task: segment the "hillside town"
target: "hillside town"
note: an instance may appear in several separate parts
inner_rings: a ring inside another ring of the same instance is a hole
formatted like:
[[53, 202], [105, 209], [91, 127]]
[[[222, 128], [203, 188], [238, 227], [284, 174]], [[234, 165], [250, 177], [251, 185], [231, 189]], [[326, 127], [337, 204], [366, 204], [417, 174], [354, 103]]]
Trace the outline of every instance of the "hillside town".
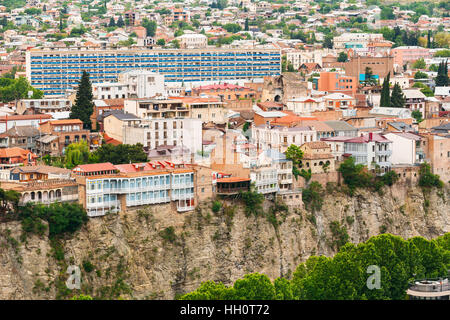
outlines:
[[448, 63], [450, 56], [450, 3], [446, 1], [385, 4], [378, 0], [309, 1], [191, 0], [187, 1], [75, 0], [4, 0], [0, 7], [0, 188], [20, 193], [20, 205], [31, 203], [79, 202], [90, 218], [130, 210], [146, 205], [170, 204], [179, 214], [194, 210], [198, 204], [216, 197], [232, 197], [251, 190], [287, 204], [302, 206], [302, 190], [315, 181], [324, 187], [336, 186], [342, 182], [341, 165], [350, 160], [376, 176], [395, 173], [396, 178], [408, 185], [416, 184], [424, 163], [446, 184], [450, 181], [450, 89]]

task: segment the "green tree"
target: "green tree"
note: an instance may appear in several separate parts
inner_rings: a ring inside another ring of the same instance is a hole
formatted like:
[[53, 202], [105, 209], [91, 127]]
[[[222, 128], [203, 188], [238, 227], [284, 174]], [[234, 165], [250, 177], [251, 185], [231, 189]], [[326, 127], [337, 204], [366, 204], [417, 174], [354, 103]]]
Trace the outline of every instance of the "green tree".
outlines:
[[343, 52], [340, 52], [337, 59], [338, 62], [346, 62], [348, 61], [348, 57], [347, 53]]
[[266, 275], [257, 273], [245, 275], [243, 279], [238, 279], [234, 284], [234, 293], [233, 300], [274, 300], [276, 297], [276, 291], [274, 286], [270, 280]]
[[367, 171], [366, 167], [361, 164], [355, 164], [355, 161], [353, 157], [349, 157], [349, 158], [342, 162], [338, 170], [342, 175], [344, 182], [349, 188], [352, 191], [357, 188], [362, 187], [367, 187], [371, 185], [372, 177]]
[[418, 69], [424, 69], [426, 68], [426, 64], [423, 58], [419, 58], [421, 59], [416, 60], [412, 65], [413, 68]]
[[165, 43], [165, 39], [158, 39], [156, 43], [158, 46], [165, 46], [166, 42]]
[[236, 33], [242, 30], [241, 26], [239, 24], [233, 23], [228, 23], [223, 26], [223, 27], [226, 31], [232, 33]]
[[156, 32], [157, 27], [157, 23], [155, 21], [151, 21], [146, 18], [145, 17], [142, 21], [142, 26], [146, 28], [147, 34], [147, 36], [154, 37]]
[[97, 157], [97, 161], [102, 163], [105, 162], [110, 162], [114, 164], [139, 163], [148, 161], [147, 156], [143, 149], [143, 145], [139, 143], [134, 145], [122, 144], [115, 146], [111, 144], [104, 144], [99, 148], [95, 151], [94, 156]]
[[70, 115], [70, 119], [80, 119], [83, 123], [83, 127], [90, 130], [92, 126], [91, 120], [91, 116], [93, 112], [93, 106], [94, 108], [93, 100], [92, 87], [91, 82], [89, 78], [89, 74], [84, 70], [82, 76], [79, 82], [75, 103], [72, 107]]
[[171, 42], [174, 47], [174, 48], [178, 49], [180, 48], [180, 44], [179, 40], [175, 39], [171, 41]]
[[18, 79], [0, 78], [0, 100], [5, 103], [13, 101], [17, 102], [19, 99], [29, 98], [29, 93], [32, 93], [30, 98], [35, 99], [41, 99], [43, 96], [43, 92], [32, 87], [26, 78], [21, 75]]
[[245, 31], [249, 31], [249, 21], [247, 17], [245, 20], [245, 24], [244, 29]]
[[418, 123], [422, 122], [423, 121], [422, 114], [419, 110], [415, 110], [413, 111], [412, 111], [411, 115], [417, 122]]
[[116, 24], [117, 26], [121, 28], [122, 27], [125, 25], [124, 21], [122, 17], [123, 16], [119, 16], [118, 20]]
[[448, 69], [447, 60], [444, 64], [444, 62], [442, 62], [439, 64], [437, 77], [435, 79], [435, 84], [437, 87], [444, 86], [448, 86], [449, 84]]
[[395, 83], [395, 84], [392, 91], [391, 98], [390, 97], [391, 101], [390, 106], [392, 107], [403, 108], [406, 102], [406, 99], [404, 94], [401, 89], [400, 85], [397, 83]]
[[287, 159], [291, 160], [293, 163], [293, 164], [297, 166], [300, 165], [301, 161], [303, 158], [304, 153], [303, 152], [298, 145], [291, 144], [287, 149], [285, 153]]
[[83, 164], [90, 163], [94, 163], [98, 162], [94, 153], [90, 153], [89, 146], [85, 140], [81, 140], [81, 141], [69, 144], [65, 150], [65, 168], [72, 169], [78, 165]]
[[333, 47], [333, 35], [330, 34], [330, 35], [325, 36], [324, 38], [323, 47], [326, 48], [332, 49]]
[[321, 209], [323, 202], [324, 190], [321, 184], [316, 181], [312, 181], [310, 185], [302, 190], [302, 199], [305, 205], [305, 208], [312, 211], [313, 213]]
[[390, 71], [384, 80], [383, 79], [382, 92], [381, 90], [380, 105], [382, 107], [390, 107], [391, 103], [390, 94]]
[[427, 79], [428, 77], [429, 76], [425, 73], [420, 71], [417, 71], [414, 76], [414, 79]]
[[116, 25], [115, 21], [113, 17], [112, 18], [111, 16], [110, 21], [108, 25], [108, 27], [115, 27]]
[[439, 175], [435, 174], [433, 174], [431, 170], [431, 166], [426, 162], [421, 164], [419, 171], [419, 178], [418, 185], [424, 189], [428, 189], [433, 187], [442, 188], [444, 184], [443, 183], [440, 179]]

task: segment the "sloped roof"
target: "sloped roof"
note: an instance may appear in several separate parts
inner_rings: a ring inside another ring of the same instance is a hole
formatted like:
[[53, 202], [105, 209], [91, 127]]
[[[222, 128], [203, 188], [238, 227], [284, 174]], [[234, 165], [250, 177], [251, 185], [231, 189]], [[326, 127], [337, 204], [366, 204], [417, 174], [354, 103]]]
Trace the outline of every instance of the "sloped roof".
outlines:
[[113, 171], [117, 170], [115, 166], [111, 163], [109, 162], [105, 162], [107, 163], [103, 163], [89, 164], [79, 165], [75, 168], [72, 170], [76, 171], [89, 172], [108, 171]]
[[323, 122], [332, 128], [336, 131], [357, 131], [357, 129], [351, 125], [344, 121], [338, 121], [332, 120], [334, 121], [325, 121]]

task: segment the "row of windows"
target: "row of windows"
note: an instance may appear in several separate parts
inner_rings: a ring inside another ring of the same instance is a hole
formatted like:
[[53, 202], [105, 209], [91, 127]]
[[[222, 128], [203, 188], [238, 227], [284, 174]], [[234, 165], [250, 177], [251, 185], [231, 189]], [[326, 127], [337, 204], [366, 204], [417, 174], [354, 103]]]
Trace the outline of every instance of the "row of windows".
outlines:
[[[91, 180], [87, 181], [87, 189], [90, 190], [118, 189], [125, 188], [136, 188], [156, 186], [170, 186], [170, 175], [165, 175], [163, 176], [157, 176], [145, 178], [124, 179], [110, 180]], [[173, 175], [172, 178], [173, 184], [176, 185], [188, 184], [193, 183], [194, 179], [193, 174], [182, 174], [180, 175]]]

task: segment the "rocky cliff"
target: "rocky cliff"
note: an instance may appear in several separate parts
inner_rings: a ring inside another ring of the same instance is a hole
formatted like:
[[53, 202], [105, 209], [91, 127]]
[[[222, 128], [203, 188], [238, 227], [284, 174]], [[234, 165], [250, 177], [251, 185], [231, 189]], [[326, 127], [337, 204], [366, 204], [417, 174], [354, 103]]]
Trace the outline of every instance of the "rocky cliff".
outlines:
[[[420, 189], [397, 186], [385, 189], [383, 196], [360, 189], [352, 198], [338, 191], [326, 195], [322, 209], [314, 214], [299, 207], [290, 207], [288, 212], [279, 209], [276, 214], [277, 223], [265, 216], [245, 216], [242, 202], [226, 201], [219, 213], [213, 213], [210, 202], [201, 204], [195, 211], [181, 214], [171, 211], [169, 206], [155, 206], [121, 214], [116, 214], [90, 219], [84, 227], [66, 239], [58, 241], [49, 241], [48, 237], [35, 235], [23, 236], [20, 222], [11, 222], [0, 224], [0, 299], [63, 299], [80, 292], [103, 298], [170, 299], [196, 288], [204, 280], [214, 280], [230, 284], [247, 273], [256, 272], [266, 273], [272, 279], [281, 276], [289, 277], [298, 265], [312, 255], [333, 255], [340, 241], [348, 236], [349, 242], [358, 243], [382, 232], [387, 232], [404, 237], [422, 236], [430, 239], [450, 231], [450, 190], [432, 192], [425, 196]], [[82, 276], [81, 291], [72, 291], [66, 288], [67, 268], [70, 264], [80, 266]], [[263, 205], [267, 211], [274, 204], [267, 202]]]

